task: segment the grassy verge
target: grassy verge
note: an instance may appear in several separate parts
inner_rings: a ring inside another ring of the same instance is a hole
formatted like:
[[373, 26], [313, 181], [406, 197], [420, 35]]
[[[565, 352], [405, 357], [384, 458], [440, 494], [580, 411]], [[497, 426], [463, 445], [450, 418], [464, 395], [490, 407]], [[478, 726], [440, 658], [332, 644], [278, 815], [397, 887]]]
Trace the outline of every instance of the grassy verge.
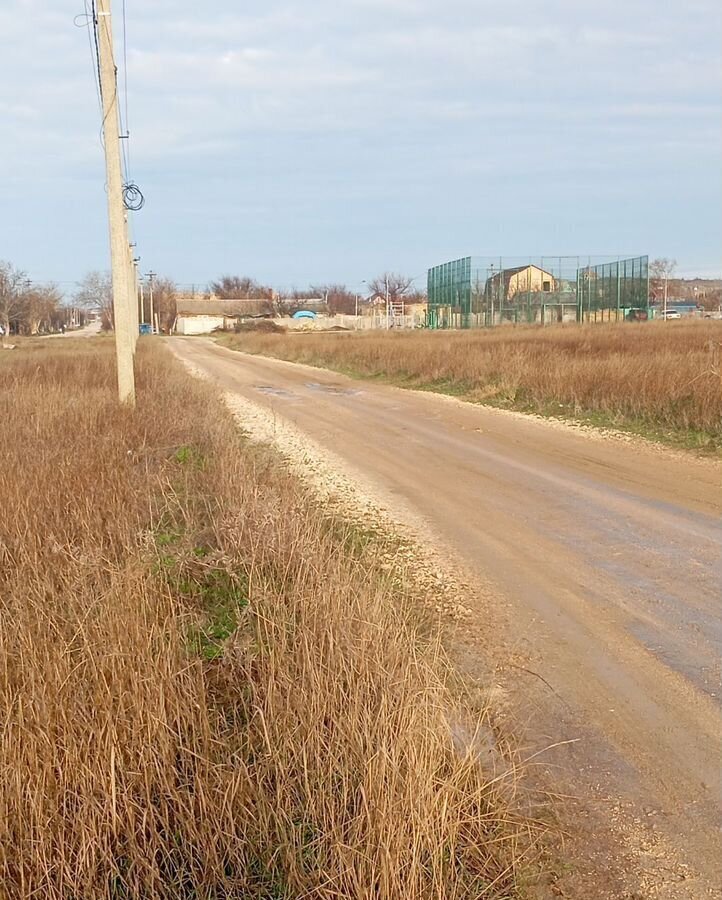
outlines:
[[0, 769], [0, 884], [6, 897], [81, 898], [516, 897], [531, 829], [516, 812], [514, 777], [489, 747], [489, 713], [456, 681], [435, 639], [413, 613], [408, 590], [377, 568], [372, 539], [327, 518], [269, 453], [247, 447], [213, 389], [192, 379], [159, 347], [139, 346], [138, 404], [134, 412], [116, 406], [111, 343], [68, 340], [24, 347], [0, 357]]
[[483, 404], [623, 430], [674, 446], [713, 452], [722, 451], [722, 398], [720, 360], [722, 322], [696, 321], [558, 328], [515, 328], [466, 332], [359, 333], [337, 334], [241, 334], [220, 338], [232, 348], [330, 368], [358, 377], [382, 379], [399, 386], [436, 391]]

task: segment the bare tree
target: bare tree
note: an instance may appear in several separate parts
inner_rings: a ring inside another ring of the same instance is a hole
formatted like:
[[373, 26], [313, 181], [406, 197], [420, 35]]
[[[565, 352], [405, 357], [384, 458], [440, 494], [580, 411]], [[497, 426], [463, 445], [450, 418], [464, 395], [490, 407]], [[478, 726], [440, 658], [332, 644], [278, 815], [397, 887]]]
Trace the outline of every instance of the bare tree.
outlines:
[[356, 305], [355, 296], [344, 284], [331, 283], [329, 284], [315, 285], [311, 285], [309, 293], [311, 297], [324, 298], [327, 302], [328, 310], [331, 315], [342, 314], [354, 314]]
[[676, 260], [665, 258], [657, 258], [649, 263], [650, 289], [650, 293], [653, 300], [661, 300], [664, 296], [665, 285], [672, 277], [677, 265]]
[[387, 272], [369, 281], [368, 286], [372, 293], [385, 296], [388, 288], [389, 299], [393, 302], [400, 298], [408, 295], [413, 284], [413, 278], [402, 275], [398, 273]]
[[221, 299], [273, 299], [273, 289], [257, 282], [252, 278], [246, 276], [224, 275], [209, 284], [209, 291]]
[[19, 269], [9, 262], [0, 261], [0, 324], [3, 340], [10, 332], [11, 321], [16, 324], [23, 310], [25, 289], [29, 283], [25, 272]]
[[61, 309], [63, 297], [58, 287], [52, 284], [45, 285], [34, 285], [23, 293], [23, 303], [19, 318], [19, 328], [23, 333], [31, 335], [51, 331], [64, 324], [65, 314]]
[[[161, 332], [169, 334], [176, 316], [176, 301], [177, 291], [175, 283], [172, 279], [164, 277], [154, 278], [153, 290], [154, 311], [157, 315]], [[146, 287], [145, 292], [145, 302], [148, 303], [148, 292]]]
[[77, 306], [87, 310], [95, 307], [100, 310], [102, 326], [105, 331], [113, 328], [113, 297], [111, 276], [109, 272], [91, 271], [79, 283], [79, 287], [74, 296], [74, 300]]

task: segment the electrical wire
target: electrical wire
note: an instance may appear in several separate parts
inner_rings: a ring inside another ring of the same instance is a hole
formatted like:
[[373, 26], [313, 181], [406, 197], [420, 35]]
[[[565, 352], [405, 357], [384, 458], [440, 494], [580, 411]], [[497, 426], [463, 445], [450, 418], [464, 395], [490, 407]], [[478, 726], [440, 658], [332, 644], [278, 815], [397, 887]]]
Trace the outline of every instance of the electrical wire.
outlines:
[[[116, 106], [121, 135], [123, 131], [122, 124], [122, 115], [119, 107], [118, 88], [118, 68], [114, 57], [112, 35], [109, 31], [108, 16], [104, 16], [101, 26], [96, 10], [96, 0], [91, 0], [93, 16], [95, 27], [95, 42], [98, 65], [98, 71], [100, 71], [100, 62], [97, 33], [97, 27], [105, 27], [112, 55], [111, 59], [113, 70], [113, 87], [114, 95], [112, 100], [108, 105], [108, 111], [103, 117], [101, 128], [101, 141], [106, 118]], [[121, 136], [121, 166], [123, 170], [123, 179], [126, 183], [130, 181], [126, 151], [127, 136]]]
[[93, 44], [95, 35], [94, 17], [88, 6], [88, 0], [84, 0], [84, 6], [85, 12], [77, 15], [73, 19], [74, 25], [79, 28], [85, 28], [87, 34], [95, 91], [102, 118], [102, 91], [100, 79], [100, 75], [99, 56], [97, 52], [97, 42], [94, 50]]
[[123, 129], [125, 136], [125, 141], [123, 147], [126, 169], [126, 177], [130, 180], [130, 136], [128, 106], [128, 77], [127, 54], [127, 41], [126, 0], [122, 0], [121, 10], [122, 14], [123, 72], [123, 83], [125, 120]]
[[123, 201], [126, 209], [133, 211], [139, 211], [144, 205], [145, 199], [141, 191], [135, 183], [131, 182], [127, 182], [123, 184]]
[[[145, 201], [143, 193], [130, 176], [130, 151], [129, 147], [128, 112], [129, 104], [127, 82], [127, 37], [126, 0], [122, 0], [123, 79], [123, 103], [125, 115], [118, 108], [118, 115], [121, 133], [121, 159], [123, 171], [122, 197], [125, 208], [130, 211], [137, 211], [143, 208]], [[87, 27], [91, 56], [94, 72], [94, 81], [102, 118], [100, 137], [102, 146], [105, 121], [114, 106], [113, 101], [109, 104], [107, 113], [104, 112], [98, 33], [99, 21], [96, 6], [96, 0], [84, 0], [85, 12], [74, 17], [74, 24], [78, 27]], [[113, 57], [114, 87], [114, 101], [118, 102], [118, 68]], [[102, 27], [108, 28], [108, 20], [105, 16]], [[112, 49], [112, 38], [108, 42]], [[92, 37], [89, 31], [92, 25]]]
[[[97, 32], [98, 22], [95, 0], [91, 0], [91, 13], [92, 35], [94, 43], [96, 70], [98, 89], [102, 107], [103, 94], [102, 89], [101, 69], [99, 47]], [[85, 0], [86, 12], [87, 10], [87, 0]]]

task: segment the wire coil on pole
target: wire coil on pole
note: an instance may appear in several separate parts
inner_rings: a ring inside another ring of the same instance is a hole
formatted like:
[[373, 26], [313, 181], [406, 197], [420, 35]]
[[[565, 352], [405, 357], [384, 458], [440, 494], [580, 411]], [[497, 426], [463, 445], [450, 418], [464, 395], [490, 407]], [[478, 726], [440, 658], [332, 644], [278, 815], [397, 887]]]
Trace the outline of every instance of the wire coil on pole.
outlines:
[[145, 199], [139, 187], [133, 182], [128, 182], [123, 185], [123, 201], [125, 208], [131, 211], [139, 211], [144, 205]]

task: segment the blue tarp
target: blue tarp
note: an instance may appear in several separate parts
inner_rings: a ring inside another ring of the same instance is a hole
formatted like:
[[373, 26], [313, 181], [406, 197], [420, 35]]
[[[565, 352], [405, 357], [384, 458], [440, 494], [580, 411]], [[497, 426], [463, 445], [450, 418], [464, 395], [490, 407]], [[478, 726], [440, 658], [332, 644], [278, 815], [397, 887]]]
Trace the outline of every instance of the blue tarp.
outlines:
[[292, 319], [299, 319], [304, 318], [315, 319], [317, 314], [311, 311], [303, 310], [299, 310], [292, 315]]

